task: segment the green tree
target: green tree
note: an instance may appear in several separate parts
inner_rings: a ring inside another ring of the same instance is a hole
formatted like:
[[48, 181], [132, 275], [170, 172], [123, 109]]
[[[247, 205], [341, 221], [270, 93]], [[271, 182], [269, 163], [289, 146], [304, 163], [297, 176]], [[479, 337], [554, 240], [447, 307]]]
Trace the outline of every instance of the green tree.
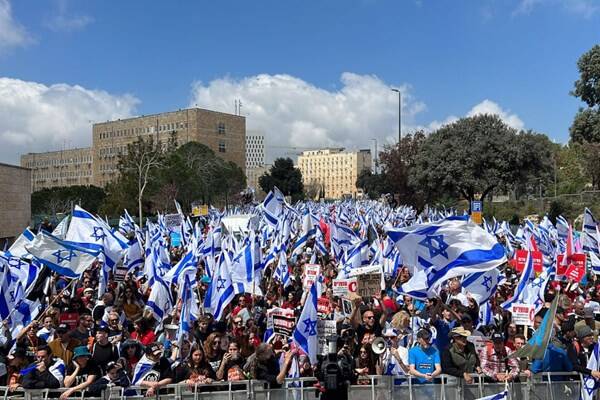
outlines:
[[54, 215], [58, 213], [63, 213], [70, 212], [74, 205], [79, 205], [85, 209], [93, 213], [97, 213], [101, 204], [106, 196], [105, 191], [101, 188], [94, 186], [87, 186], [80, 185], [76, 186], [48, 188], [33, 192], [31, 196], [31, 208], [32, 214], [47, 214]]
[[304, 196], [304, 189], [302, 181], [302, 175], [299, 169], [295, 168], [293, 162], [290, 158], [277, 158], [274, 162], [270, 170], [259, 178], [259, 184], [262, 190], [267, 193], [275, 186], [277, 186], [285, 196], [291, 196], [293, 202], [302, 199]]
[[587, 52], [582, 55], [578, 60], [577, 65], [580, 75], [579, 79], [575, 82], [573, 91], [571, 91], [571, 95], [577, 97], [587, 105], [587, 108], [580, 108], [574, 119], [573, 123], [570, 128], [570, 134], [571, 142], [582, 145], [580, 155], [583, 168], [593, 188], [600, 188], [600, 168], [597, 167], [600, 160], [600, 45], [596, 45]]
[[411, 181], [411, 176], [414, 170], [417, 157], [426, 138], [425, 131], [417, 131], [417, 132], [403, 136], [401, 142], [397, 144], [385, 147], [383, 152], [379, 154], [381, 170], [381, 179], [379, 183], [379, 190], [383, 193], [388, 193], [395, 194], [401, 204], [411, 204], [421, 207], [423, 204], [423, 192], [418, 185], [414, 185]]
[[495, 190], [511, 190], [517, 185], [525, 185], [529, 182], [547, 178], [549, 165], [547, 161], [540, 161], [535, 158], [548, 157], [549, 151], [546, 147], [550, 143], [534, 133], [523, 133], [518, 139], [516, 130], [507, 126], [499, 117], [491, 115], [479, 115], [474, 117], [464, 118], [440, 128], [425, 139], [415, 159], [415, 164], [411, 175], [413, 187], [423, 188], [427, 200], [431, 201], [444, 196], [461, 196], [470, 202], [479, 194], [484, 201]]

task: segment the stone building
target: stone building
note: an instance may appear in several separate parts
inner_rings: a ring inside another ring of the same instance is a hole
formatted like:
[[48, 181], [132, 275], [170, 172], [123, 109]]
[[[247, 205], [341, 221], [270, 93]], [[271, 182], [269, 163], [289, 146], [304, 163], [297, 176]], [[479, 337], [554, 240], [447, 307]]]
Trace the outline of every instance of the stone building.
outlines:
[[0, 244], [3, 248], [6, 241], [11, 241], [16, 237], [29, 225], [31, 218], [31, 170], [17, 166], [0, 163], [0, 191], [2, 198], [0, 202]]
[[344, 197], [356, 197], [360, 192], [356, 187], [356, 183], [359, 173], [365, 169], [370, 170], [372, 161], [370, 150], [360, 150], [352, 152], [344, 152], [344, 148], [328, 148], [324, 149], [305, 151], [298, 157], [298, 167], [302, 173], [303, 183], [307, 192], [313, 190], [324, 192], [324, 197], [330, 199], [338, 199]]
[[92, 148], [81, 148], [40, 153], [29, 153], [21, 156], [21, 166], [31, 170], [31, 192], [46, 188], [58, 187], [62, 186], [89, 185], [93, 183], [93, 166]]
[[235, 162], [245, 173], [245, 140], [246, 132], [245, 117], [197, 108], [182, 110], [94, 124], [92, 143], [94, 185], [102, 187], [116, 177], [118, 159], [118, 155], [126, 151], [127, 145], [136, 141], [138, 137], [146, 138], [151, 137], [156, 141], [166, 144], [172, 134], [176, 135], [179, 146], [193, 140], [209, 147], [219, 156], [225, 160]]

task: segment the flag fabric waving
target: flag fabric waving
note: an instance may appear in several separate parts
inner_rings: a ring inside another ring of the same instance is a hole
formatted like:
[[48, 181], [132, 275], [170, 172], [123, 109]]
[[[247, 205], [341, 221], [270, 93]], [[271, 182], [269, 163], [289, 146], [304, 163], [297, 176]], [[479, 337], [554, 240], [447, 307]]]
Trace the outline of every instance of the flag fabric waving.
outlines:
[[318, 321], [317, 314], [317, 302], [318, 296], [315, 282], [311, 287], [302, 311], [292, 337], [294, 342], [304, 351], [309, 358], [312, 365], [317, 365], [317, 347], [318, 343], [317, 332], [317, 325]]
[[[583, 400], [593, 400], [595, 393], [600, 386], [600, 381], [596, 379], [590, 375], [584, 375], [582, 385], [580, 398]], [[600, 371], [600, 366], [599, 343], [596, 343], [594, 347], [593, 351], [588, 360], [587, 368], [592, 371]]]
[[493, 269], [506, 262], [505, 250], [496, 238], [469, 220], [467, 215], [466, 217], [450, 217], [435, 223], [421, 224], [399, 229], [388, 229], [388, 235], [394, 242], [401, 255], [404, 264], [425, 269], [427, 273], [427, 286], [430, 287], [454, 277]]

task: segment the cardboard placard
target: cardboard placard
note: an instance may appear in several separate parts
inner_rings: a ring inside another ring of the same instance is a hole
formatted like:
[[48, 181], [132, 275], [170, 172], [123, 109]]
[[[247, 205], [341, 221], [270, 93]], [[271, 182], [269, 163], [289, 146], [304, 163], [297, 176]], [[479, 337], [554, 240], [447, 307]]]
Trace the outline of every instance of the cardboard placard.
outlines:
[[318, 353], [322, 355], [327, 355], [328, 351], [327, 338], [337, 333], [337, 326], [336, 321], [328, 320], [317, 320]]
[[580, 265], [570, 264], [567, 269], [565, 273], [565, 276], [570, 280], [578, 283], [582, 280], [585, 275], [585, 268]]
[[535, 306], [528, 304], [514, 304], [511, 306], [512, 322], [516, 324], [516, 325], [533, 326], [534, 322], [535, 312]]
[[316, 280], [318, 278], [320, 271], [320, 265], [316, 264], [305, 264], [304, 269], [304, 274], [303, 285], [305, 290], [309, 290], [312, 285]]
[[168, 214], [164, 216], [165, 227], [170, 231], [173, 231], [179, 229], [183, 222], [183, 219], [181, 214]]
[[356, 293], [357, 289], [357, 282], [356, 278], [351, 278], [343, 279], [334, 279], [332, 282], [333, 295], [340, 297], [347, 297], [350, 292]]
[[568, 265], [562, 265], [562, 261], [564, 257], [564, 254], [557, 254], [557, 276], [563, 276], [567, 275], [567, 271], [569, 270], [569, 266], [572, 265], [577, 269], [571, 269], [571, 275], [575, 271], [579, 271], [577, 275], [574, 275], [576, 278], [582, 270], [583, 274], [579, 280], [585, 275], [586, 257], [585, 253], [576, 253], [572, 254], [571, 258], [567, 264]]
[[294, 311], [290, 309], [278, 308], [274, 308], [267, 311], [267, 327], [272, 328], [274, 333], [283, 335], [287, 336], [291, 336], [296, 323]]
[[[521, 272], [525, 267], [525, 265], [529, 251], [525, 250], [516, 250], [514, 258], [510, 264], [514, 267], [516, 271]], [[533, 268], [536, 273], [541, 273], [543, 270], [543, 254], [539, 251], [532, 251], [531, 254], [533, 261]]]
[[332, 311], [331, 306], [329, 299], [321, 297], [317, 299], [317, 313], [323, 316], [328, 316], [331, 312]]
[[353, 305], [352, 301], [344, 298], [342, 298], [342, 309], [343, 313], [346, 317], [350, 317], [352, 313], [353, 309]]
[[381, 273], [371, 273], [360, 275], [356, 277], [357, 281], [357, 289], [356, 293], [361, 297], [370, 297], [379, 295], [381, 292]]

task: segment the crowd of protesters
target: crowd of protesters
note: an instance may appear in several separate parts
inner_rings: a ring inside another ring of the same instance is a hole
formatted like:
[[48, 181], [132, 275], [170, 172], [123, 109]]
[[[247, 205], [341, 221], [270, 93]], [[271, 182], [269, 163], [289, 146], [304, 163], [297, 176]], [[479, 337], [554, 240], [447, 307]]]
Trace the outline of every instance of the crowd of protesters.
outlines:
[[[260, 286], [264, 295], [239, 294], [229, 305], [222, 320], [216, 322], [210, 314], [204, 312], [193, 324], [191, 337], [181, 342], [176, 339], [181, 307], [160, 321], [154, 319], [146, 306], [150, 288], [144, 277], [131, 270], [121, 281], [112, 278], [106, 293], [98, 297], [99, 263], [95, 263], [80, 279], [73, 281], [49, 272], [50, 284], [33, 292], [46, 306], [40, 316], [12, 338], [6, 322], [0, 331], [1, 385], [14, 389], [66, 388], [61, 399], [85, 391], [92, 396], [109, 387], [141, 386], [147, 395], [155, 394], [167, 385], [181, 383], [191, 387], [225, 381], [232, 382], [253, 379], [266, 381], [273, 388], [281, 387], [287, 376], [319, 378], [321, 371], [284, 334], [266, 336], [268, 310], [275, 307], [291, 309], [299, 316], [306, 297], [303, 279], [304, 267], [314, 255], [310, 242], [300, 255], [288, 255], [291, 284], [285, 287], [273, 277], [270, 268], [265, 269]], [[480, 374], [489, 382], [522, 381], [537, 373], [574, 371], [600, 378], [600, 372], [587, 370], [588, 359], [600, 332], [600, 285], [596, 286], [595, 275], [589, 273], [584, 284], [558, 280], [547, 286], [544, 298], [545, 304], [531, 327], [516, 325], [509, 312], [499, 306], [513, 294], [520, 275], [507, 264], [500, 267], [507, 279], [499, 286], [491, 300], [491, 317], [485, 325], [481, 319], [478, 304], [462, 287], [459, 277], [448, 281], [435, 298], [421, 300], [399, 295], [397, 289], [411, 278], [408, 267], [401, 267], [396, 277], [385, 276], [386, 289], [376, 296], [352, 298], [352, 313], [345, 313], [341, 298], [333, 296], [332, 283], [337, 274], [336, 261], [319, 255], [316, 259], [320, 264], [323, 277], [321, 296], [329, 309], [320, 309], [320, 318], [337, 321], [337, 358], [345, 360], [350, 384], [368, 384], [370, 375], [412, 376], [415, 383], [435, 382], [438, 375], [447, 374], [472, 384], [474, 374]], [[523, 347], [540, 325], [555, 296], [559, 296], [553, 327], [554, 331], [543, 360], [530, 360], [525, 357], [510, 357], [513, 352]], [[210, 282], [202, 260], [197, 269], [199, 298], [203, 299]], [[141, 359], [151, 362], [151, 367], [142, 378], [133, 376]], [[170, 248], [171, 264], [175, 264], [184, 252], [179, 248]]]

